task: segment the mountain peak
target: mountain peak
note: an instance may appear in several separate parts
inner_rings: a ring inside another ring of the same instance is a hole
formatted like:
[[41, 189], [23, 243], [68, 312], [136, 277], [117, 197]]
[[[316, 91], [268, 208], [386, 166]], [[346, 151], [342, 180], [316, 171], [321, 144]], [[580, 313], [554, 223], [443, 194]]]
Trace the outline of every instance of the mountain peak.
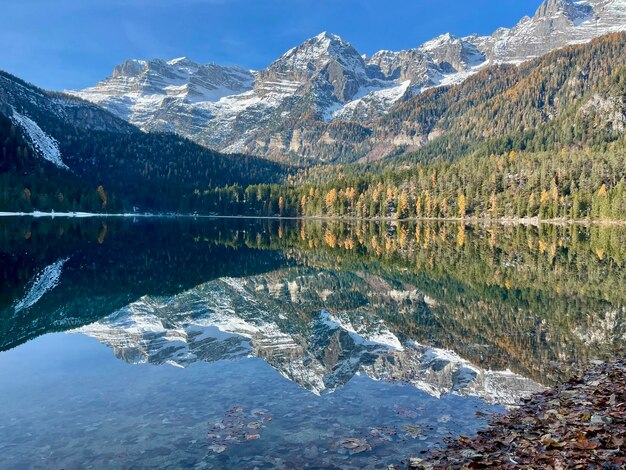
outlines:
[[545, 0], [536, 11], [534, 18], [538, 19], [556, 17], [563, 15], [573, 21], [588, 16], [593, 10], [593, 8], [587, 0]]
[[183, 57], [175, 58], [168, 61], [167, 62], [168, 65], [176, 65], [188, 63], [193, 63], [191, 60], [184, 56]]
[[571, 5], [573, 5], [572, 0], [545, 0], [538, 8], [534, 16], [537, 17], [543, 17], [552, 16], [560, 13], [565, 10]]
[[275, 62], [268, 68], [269, 70], [278, 69], [283, 73], [302, 75], [310, 75], [318, 71], [327, 63], [334, 58], [349, 68], [363, 68], [363, 60], [358, 52], [353, 48], [351, 44], [339, 36], [328, 32], [324, 31], [286, 52]]
[[140, 75], [145, 70], [147, 65], [147, 61], [143, 60], [134, 59], [130, 59], [123, 62], [115, 67], [113, 71], [112, 77], [125, 76], [135, 77]]
[[313, 38], [312, 39], [324, 40], [325, 39], [333, 41], [337, 41], [346, 42], [338, 35], [334, 34], [327, 31], [323, 31]]
[[285, 56], [296, 51], [298, 51], [304, 48], [317, 47], [327, 51], [332, 48], [352, 48], [351, 44], [340, 36], [326, 31], [324, 31], [306, 40], [299, 45], [291, 49], [286, 53], [284, 54]]
[[419, 48], [425, 51], [435, 50], [447, 44], [455, 42], [460, 40], [460, 38], [456, 36], [449, 33], [445, 33], [431, 40], [424, 43]]

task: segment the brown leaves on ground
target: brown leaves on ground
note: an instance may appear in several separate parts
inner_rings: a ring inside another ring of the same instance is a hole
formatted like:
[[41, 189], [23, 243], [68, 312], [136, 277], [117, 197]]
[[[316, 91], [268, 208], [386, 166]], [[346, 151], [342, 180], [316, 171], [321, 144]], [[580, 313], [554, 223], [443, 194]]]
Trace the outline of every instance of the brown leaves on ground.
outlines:
[[515, 468], [568, 469], [598, 469], [609, 470], [626, 468], [626, 360], [620, 359], [612, 362], [596, 364], [582, 376], [526, 400], [520, 408], [503, 415], [492, 418], [488, 429], [480, 432], [473, 440], [463, 436], [443, 449], [433, 450], [425, 460], [411, 459], [409, 469], [463, 469], [494, 468], [511, 469]]

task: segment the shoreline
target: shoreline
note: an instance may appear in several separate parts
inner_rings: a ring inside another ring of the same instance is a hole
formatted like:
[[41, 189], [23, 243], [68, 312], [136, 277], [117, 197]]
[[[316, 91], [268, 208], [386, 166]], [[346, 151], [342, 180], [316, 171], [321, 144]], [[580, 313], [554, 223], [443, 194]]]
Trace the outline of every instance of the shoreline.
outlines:
[[567, 381], [522, 401], [519, 408], [492, 417], [486, 429], [480, 430], [474, 438], [462, 436], [449, 442], [444, 447], [431, 450], [420, 458], [412, 458], [406, 463], [409, 469], [431, 470], [445, 468], [562, 468], [626, 468], [626, 358], [616, 358], [608, 362], [592, 361], [585, 371]]
[[604, 226], [626, 226], [626, 220], [604, 219], [541, 219], [537, 217], [527, 218], [514, 218], [504, 217], [500, 218], [472, 217], [461, 218], [457, 217], [436, 217], [404, 218], [400, 219], [387, 217], [364, 218], [354, 217], [326, 216], [265, 216], [241, 215], [180, 214], [138, 213], [99, 213], [77, 212], [48, 212], [37, 211], [33, 212], [0, 212], [0, 217], [59, 218], [132, 218], [136, 217], [149, 218], [179, 218], [212, 219], [277, 220], [304, 220], [321, 221], [354, 222], [358, 221], [369, 222], [453, 222], [457, 223], [462, 222], [468, 225], [475, 225], [479, 224], [508, 226], [573, 225], [589, 226], [593, 225]]
[[124, 217], [159, 217], [158, 215], [141, 213], [135, 214], [100, 213], [74, 212], [42, 212], [37, 211], [33, 212], [0, 212], [0, 217], [19, 217], [42, 218], [96, 218], [117, 217], [115, 218]]

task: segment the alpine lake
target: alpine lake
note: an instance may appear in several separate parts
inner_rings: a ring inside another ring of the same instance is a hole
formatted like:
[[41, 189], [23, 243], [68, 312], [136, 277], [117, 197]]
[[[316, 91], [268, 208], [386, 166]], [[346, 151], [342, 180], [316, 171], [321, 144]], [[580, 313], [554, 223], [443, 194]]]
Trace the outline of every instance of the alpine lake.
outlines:
[[178, 468], [201, 469], [384, 469], [446, 444], [446, 439], [474, 435], [493, 413], [503, 412], [521, 399], [569, 377], [590, 361], [607, 359], [622, 350], [626, 341], [626, 228], [576, 225], [486, 226], [447, 222], [397, 222], [180, 218], [51, 218], [1, 217], [0, 230], [0, 469], [135, 469]]

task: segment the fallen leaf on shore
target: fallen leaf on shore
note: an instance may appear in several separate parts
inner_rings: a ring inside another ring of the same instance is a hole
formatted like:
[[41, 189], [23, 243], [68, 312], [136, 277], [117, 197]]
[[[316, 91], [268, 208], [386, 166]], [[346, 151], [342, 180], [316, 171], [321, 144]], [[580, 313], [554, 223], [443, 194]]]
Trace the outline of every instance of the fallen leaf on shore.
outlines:
[[521, 406], [505, 415], [495, 416], [489, 420], [489, 427], [472, 439], [462, 435], [445, 448], [433, 450], [422, 460], [414, 459], [409, 461], [409, 469], [472, 468], [500, 468], [506, 470], [520, 468], [550, 468], [556, 470], [571, 468], [608, 469], [626, 468], [626, 456], [624, 452], [626, 437], [626, 384], [626, 359], [616, 359], [611, 362], [597, 362], [584, 373], [554, 388], [535, 395], [522, 402]]
[[601, 445], [598, 442], [585, 439], [581, 440], [580, 440], [574, 444], [574, 447], [578, 449], [585, 450], [592, 450], [597, 448]]

